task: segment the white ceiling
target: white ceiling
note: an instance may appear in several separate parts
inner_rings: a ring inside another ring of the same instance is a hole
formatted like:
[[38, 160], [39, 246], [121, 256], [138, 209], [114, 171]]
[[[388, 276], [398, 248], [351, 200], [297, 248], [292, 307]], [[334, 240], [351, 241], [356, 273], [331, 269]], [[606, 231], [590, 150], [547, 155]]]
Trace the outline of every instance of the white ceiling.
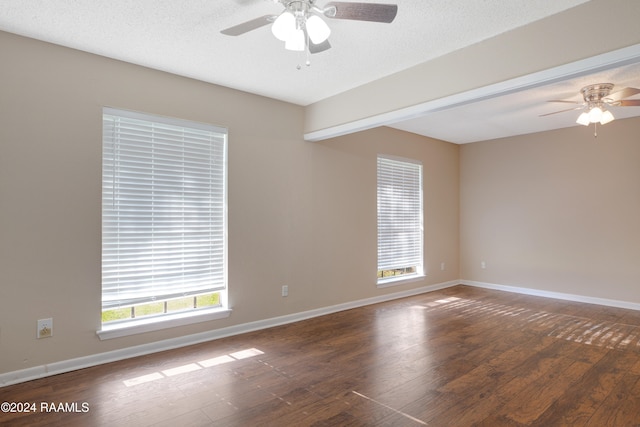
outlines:
[[[0, 4], [0, 30], [25, 36], [305, 106], [473, 44], [581, 4], [588, 0], [375, 0], [399, 5], [397, 19], [391, 24], [326, 19], [332, 30], [330, 50], [311, 56], [312, 66], [304, 66], [306, 57], [300, 53], [286, 51], [267, 26], [237, 37], [221, 35], [220, 30], [266, 14], [278, 14], [284, 8], [272, 0], [3, 0]], [[576, 80], [474, 102], [393, 124], [397, 128], [453, 142], [461, 143], [573, 125], [575, 119], [570, 112], [542, 118], [536, 116], [553, 110], [557, 105], [547, 105], [544, 100], [571, 97], [585, 84], [609, 80], [620, 86], [640, 86], [639, 66], [632, 65], [594, 78], [581, 77]], [[618, 117], [640, 114], [640, 108], [625, 108], [623, 113], [613, 112]], [[325, 0], [316, 0], [319, 7], [325, 4]]]

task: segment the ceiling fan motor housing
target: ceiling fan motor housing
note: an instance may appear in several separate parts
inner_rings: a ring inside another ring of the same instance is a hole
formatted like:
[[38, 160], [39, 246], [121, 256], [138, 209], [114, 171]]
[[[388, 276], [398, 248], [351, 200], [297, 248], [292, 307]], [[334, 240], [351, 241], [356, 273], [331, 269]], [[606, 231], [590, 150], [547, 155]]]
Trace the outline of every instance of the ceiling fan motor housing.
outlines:
[[610, 83], [601, 83], [584, 87], [581, 91], [585, 102], [590, 105], [598, 105], [602, 103], [604, 99], [610, 94], [612, 89], [613, 89], [614, 85]]

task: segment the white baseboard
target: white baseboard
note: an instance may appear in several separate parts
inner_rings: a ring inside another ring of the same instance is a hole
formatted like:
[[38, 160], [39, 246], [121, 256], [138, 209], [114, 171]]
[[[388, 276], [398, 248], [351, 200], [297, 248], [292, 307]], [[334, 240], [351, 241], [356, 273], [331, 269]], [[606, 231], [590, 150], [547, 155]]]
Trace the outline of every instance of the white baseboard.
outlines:
[[98, 365], [173, 349], [209, 341], [295, 322], [355, 308], [425, 293], [446, 288], [457, 285], [461, 282], [457, 280], [442, 283], [340, 304], [292, 314], [228, 327], [196, 334], [121, 349], [62, 361], [11, 372], [0, 374], [0, 387], [2, 387]]
[[636, 303], [624, 301], [573, 294], [563, 293], [543, 290], [530, 288], [502, 285], [475, 281], [461, 280], [457, 282], [460, 284], [482, 288], [497, 290], [528, 295], [579, 302], [635, 310], [640, 310], [640, 303]]

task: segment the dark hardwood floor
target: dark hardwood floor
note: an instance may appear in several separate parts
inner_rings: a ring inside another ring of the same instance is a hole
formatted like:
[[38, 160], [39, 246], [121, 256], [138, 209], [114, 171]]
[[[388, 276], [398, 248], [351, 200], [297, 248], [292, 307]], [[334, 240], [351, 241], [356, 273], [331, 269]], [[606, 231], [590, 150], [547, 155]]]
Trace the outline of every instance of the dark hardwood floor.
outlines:
[[[31, 402], [37, 404], [37, 413], [0, 413], [0, 421], [12, 426], [346, 426], [640, 426], [640, 312], [459, 286], [440, 291], [347, 311], [293, 324], [1, 388], [0, 402]], [[43, 404], [77, 404], [74, 412], [42, 412]]]

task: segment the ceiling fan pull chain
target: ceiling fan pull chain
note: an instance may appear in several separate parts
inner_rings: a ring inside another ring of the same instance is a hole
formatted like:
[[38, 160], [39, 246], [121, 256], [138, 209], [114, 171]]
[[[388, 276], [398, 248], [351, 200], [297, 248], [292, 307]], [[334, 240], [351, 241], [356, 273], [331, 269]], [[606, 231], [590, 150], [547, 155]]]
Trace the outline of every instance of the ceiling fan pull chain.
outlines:
[[[308, 67], [311, 65], [310, 56], [309, 52], [307, 52], [306, 55], [305, 65]], [[302, 68], [302, 67], [299, 63], [296, 67], [297, 70], [301, 70]]]
[[[305, 30], [305, 48], [304, 53], [306, 57], [305, 64], [308, 68], [311, 64], [310, 55], [311, 55], [310, 50], [310, 45], [309, 36], [307, 32]], [[298, 71], [302, 68], [300, 64], [298, 64], [296, 68]]]

